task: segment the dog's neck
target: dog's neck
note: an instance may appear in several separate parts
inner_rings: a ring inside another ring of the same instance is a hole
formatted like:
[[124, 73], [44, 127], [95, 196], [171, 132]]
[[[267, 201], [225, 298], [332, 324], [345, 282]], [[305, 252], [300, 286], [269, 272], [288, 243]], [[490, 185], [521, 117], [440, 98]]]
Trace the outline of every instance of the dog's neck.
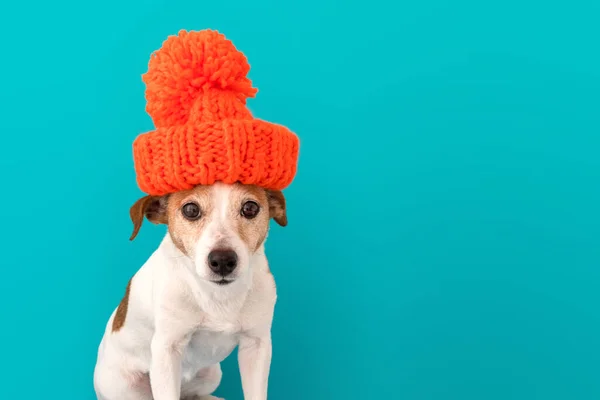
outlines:
[[182, 272], [185, 277], [185, 282], [188, 284], [196, 299], [203, 307], [219, 305], [226, 305], [235, 308], [242, 306], [253, 284], [253, 274], [264, 269], [268, 269], [268, 265], [265, 254], [264, 247], [264, 242], [260, 247], [250, 258], [250, 264], [245, 274], [244, 274], [227, 286], [220, 286], [202, 279], [196, 274], [196, 266], [193, 260], [177, 248], [168, 232], [157, 250], [169, 265], [169, 267]]

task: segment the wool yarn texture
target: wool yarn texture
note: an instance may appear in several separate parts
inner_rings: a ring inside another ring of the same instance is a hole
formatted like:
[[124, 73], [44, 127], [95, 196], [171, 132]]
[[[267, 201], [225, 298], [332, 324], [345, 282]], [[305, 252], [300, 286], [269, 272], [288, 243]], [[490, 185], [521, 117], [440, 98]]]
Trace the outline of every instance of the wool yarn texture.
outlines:
[[296, 174], [299, 149], [299, 138], [285, 126], [254, 118], [246, 105], [247, 99], [256, 96], [257, 90], [247, 76], [250, 67], [246, 58], [223, 34], [213, 30], [183, 31], [167, 38], [160, 49], [151, 55], [147, 72], [142, 77], [145, 84], [146, 110], [152, 119], [155, 129], [137, 136], [133, 144], [134, 164], [138, 186], [148, 195], [159, 196], [217, 182], [250, 184], [273, 190], [282, 190], [291, 184]]

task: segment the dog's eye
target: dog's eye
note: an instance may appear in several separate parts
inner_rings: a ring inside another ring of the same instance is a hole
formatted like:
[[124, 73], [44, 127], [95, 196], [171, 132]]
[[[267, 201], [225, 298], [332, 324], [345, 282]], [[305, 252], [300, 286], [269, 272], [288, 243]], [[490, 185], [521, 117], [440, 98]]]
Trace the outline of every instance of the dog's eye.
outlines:
[[199, 205], [195, 203], [186, 203], [182, 208], [182, 213], [185, 218], [189, 220], [195, 220], [201, 217], [201, 211]]
[[252, 201], [248, 201], [243, 204], [241, 211], [242, 216], [243, 216], [248, 219], [251, 219], [255, 217], [259, 213], [260, 209], [259, 205], [256, 202]]

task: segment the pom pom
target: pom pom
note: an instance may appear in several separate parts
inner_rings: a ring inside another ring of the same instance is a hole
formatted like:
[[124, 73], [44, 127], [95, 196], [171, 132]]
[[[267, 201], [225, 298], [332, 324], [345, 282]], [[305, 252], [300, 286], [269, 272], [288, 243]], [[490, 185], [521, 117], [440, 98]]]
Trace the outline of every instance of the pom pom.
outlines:
[[170, 36], [163, 44], [162, 48], [154, 53], [150, 59], [148, 72], [142, 76], [146, 87], [147, 110], [157, 128], [184, 124], [188, 121], [191, 108], [198, 97], [210, 89], [227, 90], [245, 104], [246, 98], [253, 97], [257, 91], [246, 76], [250, 68], [245, 55], [236, 49], [232, 42], [226, 39], [224, 35], [211, 30], [201, 31], [180, 31], [177, 36]]

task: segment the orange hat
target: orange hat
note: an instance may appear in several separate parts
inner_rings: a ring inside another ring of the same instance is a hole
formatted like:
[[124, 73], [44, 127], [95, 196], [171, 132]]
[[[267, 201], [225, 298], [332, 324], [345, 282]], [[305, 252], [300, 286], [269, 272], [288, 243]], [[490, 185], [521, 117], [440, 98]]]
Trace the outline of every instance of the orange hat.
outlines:
[[138, 136], [133, 143], [135, 169], [139, 188], [148, 194], [157, 196], [192, 188], [197, 185], [209, 185], [215, 182], [253, 184], [267, 189], [282, 190], [291, 183], [296, 173], [299, 145], [298, 137], [285, 127], [254, 118], [246, 106], [246, 99], [255, 95], [257, 91], [246, 76], [250, 68], [245, 56], [223, 35], [215, 31], [204, 30], [197, 32], [180, 31], [178, 35], [169, 37], [150, 59], [148, 72], [142, 76], [146, 86], [147, 111], [153, 120], [156, 130]]

